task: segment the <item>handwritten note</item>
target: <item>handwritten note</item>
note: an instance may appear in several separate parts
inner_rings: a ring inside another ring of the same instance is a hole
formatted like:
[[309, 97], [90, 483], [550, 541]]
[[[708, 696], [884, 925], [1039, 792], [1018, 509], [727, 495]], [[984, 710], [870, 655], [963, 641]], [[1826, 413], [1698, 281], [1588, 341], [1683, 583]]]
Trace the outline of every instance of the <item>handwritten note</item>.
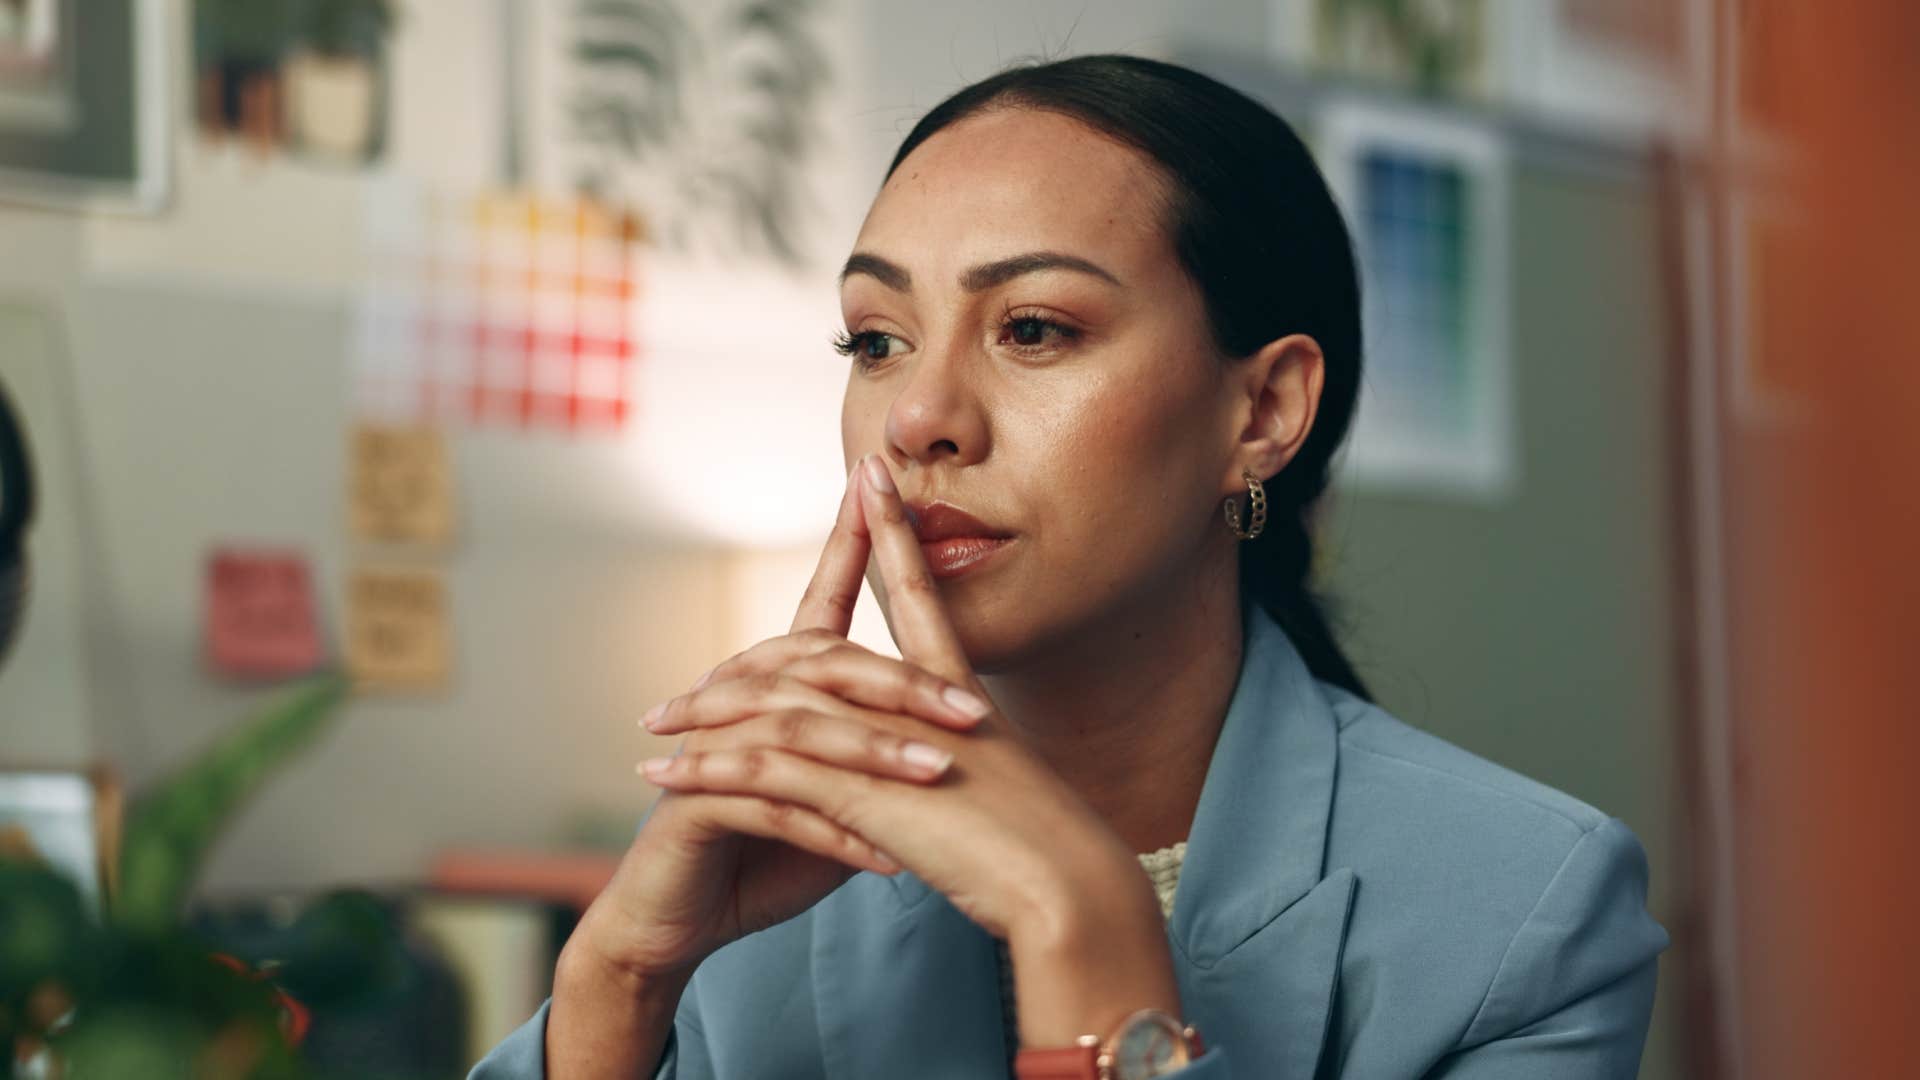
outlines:
[[349, 493], [349, 515], [352, 532], [356, 539], [373, 542], [445, 545], [452, 536], [454, 516], [454, 496], [446, 442], [440, 430], [424, 427], [398, 427], [364, 424], [355, 428], [352, 436]]
[[216, 549], [206, 561], [204, 602], [204, 653], [209, 667], [220, 674], [240, 678], [275, 678], [306, 673], [318, 667], [323, 660], [310, 573], [305, 556], [297, 551]]
[[441, 574], [429, 569], [391, 567], [379, 568], [364, 567], [353, 571], [348, 582], [346, 652], [348, 669], [358, 686], [372, 689], [433, 690], [445, 685], [450, 664], [449, 602]]

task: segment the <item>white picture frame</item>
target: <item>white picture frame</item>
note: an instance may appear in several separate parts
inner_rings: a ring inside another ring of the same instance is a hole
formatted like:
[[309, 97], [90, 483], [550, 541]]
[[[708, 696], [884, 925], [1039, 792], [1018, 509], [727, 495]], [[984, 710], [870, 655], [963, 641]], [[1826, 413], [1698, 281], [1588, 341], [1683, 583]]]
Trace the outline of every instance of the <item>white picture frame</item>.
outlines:
[[[1314, 117], [1314, 144], [1324, 173], [1349, 225], [1362, 281], [1363, 339], [1362, 387], [1352, 435], [1339, 466], [1343, 483], [1354, 487], [1431, 493], [1484, 501], [1505, 500], [1519, 483], [1510, 352], [1510, 165], [1504, 135], [1458, 114], [1419, 106], [1335, 98]], [[1423, 200], [1410, 210], [1381, 202], [1408, 198]], [[1441, 193], [1430, 197], [1419, 193], [1423, 186]]]
[[[64, 0], [50, 8], [60, 21], [58, 42], [66, 72], [42, 92], [15, 94], [11, 106], [0, 109], [0, 201], [50, 209], [149, 215], [164, 209], [170, 192], [169, 105], [174, 97], [168, 73], [171, 0], [122, 0], [118, 3], [86, 2], [83, 20], [80, 0]], [[118, 40], [126, 43], [124, 54], [96, 55], [96, 46]], [[111, 145], [110, 161], [100, 161], [82, 149], [95, 144]], [[124, 131], [112, 121], [125, 116]]]

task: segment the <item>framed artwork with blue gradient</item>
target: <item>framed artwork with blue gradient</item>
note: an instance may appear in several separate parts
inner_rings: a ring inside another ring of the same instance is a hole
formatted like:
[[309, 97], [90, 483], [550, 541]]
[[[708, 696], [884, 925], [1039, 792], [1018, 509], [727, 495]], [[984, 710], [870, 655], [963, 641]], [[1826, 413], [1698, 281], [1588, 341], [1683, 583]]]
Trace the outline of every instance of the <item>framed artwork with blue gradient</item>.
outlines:
[[1342, 467], [1345, 482], [1366, 487], [1419, 490], [1477, 499], [1500, 500], [1516, 485], [1509, 344], [1509, 183], [1503, 136], [1452, 111], [1344, 100], [1331, 103], [1316, 117], [1313, 142], [1323, 170], [1349, 224], [1362, 280], [1364, 345], [1361, 401]]

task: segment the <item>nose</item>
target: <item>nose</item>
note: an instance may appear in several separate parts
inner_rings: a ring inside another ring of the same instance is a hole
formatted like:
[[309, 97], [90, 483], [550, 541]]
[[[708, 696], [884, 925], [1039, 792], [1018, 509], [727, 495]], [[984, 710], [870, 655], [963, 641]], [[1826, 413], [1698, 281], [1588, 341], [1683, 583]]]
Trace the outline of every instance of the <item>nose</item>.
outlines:
[[925, 348], [912, 361], [910, 372], [887, 409], [885, 431], [888, 458], [898, 470], [912, 464], [927, 467], [939, 461], [958, 468], [980, 460], [987, 450], [987, 426], [977, 387], [977, 368], [963, 346], [957, 343], [942, 349]]

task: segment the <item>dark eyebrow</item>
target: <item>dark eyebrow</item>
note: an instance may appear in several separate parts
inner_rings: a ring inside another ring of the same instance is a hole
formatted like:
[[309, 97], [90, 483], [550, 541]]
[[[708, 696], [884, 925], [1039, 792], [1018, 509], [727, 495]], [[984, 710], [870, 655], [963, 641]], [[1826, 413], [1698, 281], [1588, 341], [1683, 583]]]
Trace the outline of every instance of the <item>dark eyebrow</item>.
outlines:
[[848, 259], [839, 276], [839, 283], [843, 286], [849, 276], [861, 273], [871, 276], [895, 291], [912, 292], [911, 275], [906, 269], [881, 257], [866, 253], [856, 252]]
[[960, 284], [968, 292], [979, 292], [994, 287], [1021, 275], [1051, 269], [1064, 269], [1092, 275], [1117, 286], [1122, 284], [1116, 276], [1089, 260], [1068, 254], [1042, 251], [1023, 254], [971, 267], [961, 275]]
[[[980, 292], [1022, 275], [1052, 269], [1065, 269], [1098, 277], [1116, 286], [1124, 286], [1116, 276], [1089, 260], [1068, 254], [1044, 251], [1027, 253], [977, 265], [963, 272], [958, 282], [967, 292]], [[839, 277], [842, 286], [849, 276], [858, 273], [868, 274], [895, 291], [912, 292], [911, 275], [906, 269], [877, 255], [856, 252], [847, 261]]]

